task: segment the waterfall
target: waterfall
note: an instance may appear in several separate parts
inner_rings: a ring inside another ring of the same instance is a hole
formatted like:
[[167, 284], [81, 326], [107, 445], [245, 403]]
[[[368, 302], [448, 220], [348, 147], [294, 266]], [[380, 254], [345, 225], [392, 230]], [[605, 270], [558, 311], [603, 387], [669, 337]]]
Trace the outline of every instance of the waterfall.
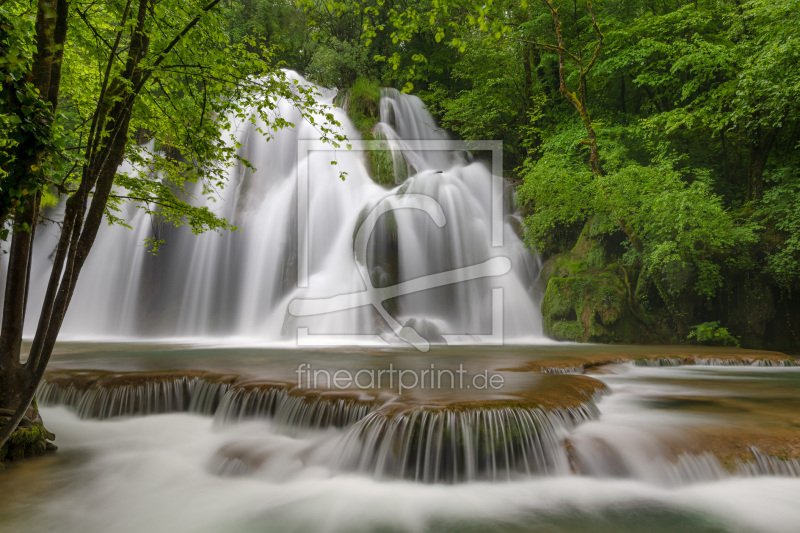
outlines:
[[512, 407], [453, 409], [415, 408], [397, 412], [376, 411], [366, 416], [351, 428], [343, 440], [337, 454], [340, 469], [364, 472], [381, 479], [404, 479], [428, 483], [510, 479], [533, 475], [566, 475], [570, 473], [570, 465], [563, 441], [569, 430], [579, 423], [597, 417], [593, 402], [573, 408], [548, 410], [536, 407]]
[[255, 419], [269, 419], [289, 433], [305, 428], [347, 427], [359, 421], [381, 404], [376, 398], [355, 398], [350, 395], [321, 394], [314, 390], [292, 389], [292, 385], [280, 383], [233, 383], [235, 376], [200, 372], [151, 372], [120, 374], [96, 372], [62, 373], [51, 373], [40, 384], [37, 391], [38, 401], [43, 405], [60, 405], [71, 407], [80, 418], [101, 420], [119, 417], [185, 412], [214, 417], [217, 427]]
[[[355, 335], [401, 343], [392, 330], [412, 330], [432, 342], [481, 342], [485, 335], [502, 334], [505, 340], [519, 343], [543, 341], [537, 284], [540, 265], [515, 233], [508, 200], [493, 204], [493, 176], [489, 166], [462, 150], [432, 150], [427, 143], [448, 140], [417, 97], [384, 89], [376, 135], [384, 139], [395, 160], [397, 186], [389, 190], [373, 182], [362, 150], [300, 149], [303, 142], [319, 139], [319, 132], [286, 101], [278, 102], [279, 113], [296, 127], [280, 131], [269, 141], [247, 120], [233, 131], [240, 146], [239, 153], [253, 164], [256, 170], [239, 166], [230, 169], [228, 183], [214, 198], [197, 200], [242, 229], [224, 234], [192, 235], [189, 229], [168, 227], [130, 204], [119, 215], [133, 228], [103, 227], [85, 266], [61, 332], [61, 339], [134, 338], [237, 338], [260, 343], [292, 342], [301, 329], [326, 344], [345, 334], [345, 345], [359, 342]], [[383, 302], [384, 313], [364, 304], [313, 316], [294, 316], [288, 312], [291, 302], [361, 292], [367, 287], [359, 269], [366, 271], [375, 287], [397, 286], [458, 269], [474, 269], [459, 282], [397, 295]], [[37, 232], [28, 317], [37, 317], [59, 228], [49, 224]], [[380, 204], [389, 206], [371, 230], [363, 266], [354, 258], [355, 232], [371, 210]], [[319, 88], [318, 100], [331, 112], [349, 138], [357, 143], [359, 134], [342, 109], [331, 107], [336, 92]], [[400, 205], [425, 195], [441, 209], [441, 221], [432, 221], [430, 213]], [[157, 257], [147, 253], [142, 241], [149, 236], [167, 240]], [[502, 246], [493, 242], [493, 217], [500, 217]], [[508, 273], [480, 274], [501, 264], [510, 266]], [[35, 319], [26, 322], [25, 336], [34, 335]], [[297, 277], [301, 260], [307, 267], [302, 281]], [[307, 248], [302, 248], [301, 229], [307, 228]], [[307, 197], [302, 196], [301, 180], [308, 180]], [[309, 217], [297, 224], [305, 207]], [[287, 74], [307, 85], [298, 74]], [[491, 212], [502, 202], [502, 212]], [[134, 170], [125, 163], [121, 172]]]
[[[156, 371], [119, 373], [87, 370], [58, 370], [49, 372], [36, 393], [41, 406], [65, 406], [84, 419], [115, 419], [172, 413], [190, 413], [213, 418], [213, 432], [224, 434], [242, 427], [253, 427], [263, 438], [264, 427], [282, 443], [280, 451], [274, 449], [275, 439], [251, 438], [227, 443], [214, 452], [209, 467], [217, 474], [228, 476], [256, 475], [269, 471], [282, 471], [287, 464], [313, 466], [344, 475], [355, 473], [379, 480], [406, 480], [421, 483], [458, 483], [480, 481], [516, 481], [532, 477], [560, 477], [579, 476], [598, 479], [632, 479], [663, 487], [678, 487], [733, 478], [764, 476], [800, 477], [800, 463], [797, 459], [768, 455], [752, 444], [743, 455], [725, 464], [713, 451], [683, 451], [680, 443], [689, 443], [678, 429], [701, 425], [707, 421], [646, 408], [638, 395], [652, 389], [639, 386], [629, 391], [617, 386], [615, 393], [601, 399], [600, 391], [578, 403], [546, 406], [532, 399], [508, 397], [497, 401], [452, 401], [424, 403], [385, 391], [350, 391], [302, 388], [288, 382], [254, 380], [248, 376], [200, 371]], [[618, 371], [629, 372], [638, 367], [620, 364]], [[610, 374], [612, 382], [624, 375]]]
[[74, 375], [51, 375], [41, 382], [37, 390], [38, 401], [43, 405], [63, 405], [72, 408], [80, 418], [106, 419], [124, 416], [138, 416], [178, 412], [188, 412], [205, 415], [214, 414], [231, 388], [230, 379], [205, 373], [194, 373], [197, 375], [160, 374], [138, 375], [134, 377], [122, 375], [86, 373], [77, 380]]
[[[283, 436], [314, 436], [327, 429], [339, 428], [342, 432], [333, 439], [319, 439], [326, 451], [316, 458], [338, 472], [361, 472], [379, 479], [404, 479], [427, 483], [450, 483], [483, 480], [510, 480], [532, 475], [569, 475], [570, 461], [564, 440], [575, 427], [598, 416], [594, 398], [570, 407], [547, 408], [517, 400], [511, 405], [465, 405], [429, 406], [404, 404], [401, 398], [385, 394], [374, 395], [296, 388], [289, 384], [261, 382], [237, 382], [237, 376], [200, 372], [141, 372], [118, 374], [107, 372], [55, 371], [40, 384], [37, 395], [42, 406], [69, 406], [81, 419], [103, 419], [185, 412], [214, 417], [214, 426], [220, 430], [237, 424], [268, 421], [271, 427]], [[266, 460], [260, 443], [239, 443], [221, 449], [215, 458], [214, 470], [225, 475], [241, 475], [257, 470]]]

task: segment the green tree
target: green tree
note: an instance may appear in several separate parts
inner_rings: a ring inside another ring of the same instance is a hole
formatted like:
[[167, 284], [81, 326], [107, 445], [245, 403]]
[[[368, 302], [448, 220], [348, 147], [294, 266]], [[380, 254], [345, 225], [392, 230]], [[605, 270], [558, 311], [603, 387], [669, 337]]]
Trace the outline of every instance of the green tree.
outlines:
[[[312, 123], [321, 111], [316, 105], [313, 90], [287, 78], [271, 61], [272, 53], [252, 40], [232, 44], [215, 0], [204, 2], [155, 2], [151, 0], [116, 0], [100, 3], [70, 3], [65, 0], [40, 0], [32, 12], [23, 1], [2, 3], [3, 59], [0, 67], [10, 73], [3, 90], [3, 129], [17, 134], [4, 139], [2, 205], [12, 226], [0, 342], [0, 410], [8, 420], [0, 433], [0, 447], [25, 416], [50, 356], [79, 276], [103, 220], [120, 221], [114, 214], [122, 202], [132, 201], [147, 212], [178, 224], [189, 224], [195, 232], [233, 228], [207, 208], [194, 206], [192, 194], [198, 182], [204, 196], [225, 185], [226, 168], [235, 163], [250, 164], [239, 157], [233, 132], [237, 123], [250, 120], [266, 133], [292, 125], [275, 113], [279, 99], [291, 101]], [[53, 192], [64, 199], [65, 209], [42, 310], [26, 362], [21, 361], [21, 338], [29, 287], [32, 246], [44, 194]], [[135, 163], [147, 161], [147, 170], [127, 175], [117, 171], [125, 158]], [[344, 139], [327, 126], [318, 124], [322, 136], [332, 142]], [[152, 152], [138, 144], [144, 137], [156, 140]], [[8, 20], [22, 17], [24, 25], [10, 27]], [[32, 60], [24, 60], [29, 49], [36, 50]]]

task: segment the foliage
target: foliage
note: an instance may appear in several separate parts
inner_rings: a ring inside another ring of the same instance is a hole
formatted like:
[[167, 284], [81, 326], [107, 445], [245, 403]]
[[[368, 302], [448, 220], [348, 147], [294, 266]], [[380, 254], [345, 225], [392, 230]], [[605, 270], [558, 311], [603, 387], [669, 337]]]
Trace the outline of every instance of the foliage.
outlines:
[[688, 338], [693, 340], [700, 344], [716, 345], [723, 346], [739, 346], [739, 342], [737, 338], [731, 335], [726, 328], [720, 326], [720, 322], [707, 322], [693, 326]]
[[[267, 137], [280, 128], [293, 126], [277, 113], [279, 100], [287, 100], [296, 104], [307, 121], [316, 122], [320, 114], [333, 124], [333, 116], [318, 109], [312, 89], [301, 86], [275, 67], [275, 49], [246, 36], [239, 43], [231, 43], [221, 13], [210, 12], [171, 51], [169, 59], [154, 68], [134, 107], [126, 153], [133, 169], [119, 174], [115, 180], [116, 188], [108, 203], [107, 214], [109, 222], [125, 224], [117, 213], [125, 202], [132, 201], [147, 212], [175, 225], [188, 224], [195, 233], [233, 228], [197, 199], [202, 196], [213, 198], [226, 184], [229, 167], [234, 164], [250, 165], [240, 157], [235, 133], [249, 120]], [[80, 182], [83, 162], [81, 150], [90, 134], [91, 119], [103, 89], [102, 71], [112, 52], [108, 46], [120, 29], [113, 21], [123, 19], [124, 2], [109, 2], [76, 8], [70, 21], [71, 39], [65, 49], [61, 97], [62, 103], [58, 126], [64, 129], [68, 151], [61, 150], [62, 168], [69, 166], [71, 170], [57, 179], [60, 190], [68, 193]], [[173, 34], [195, 14], [189, 9], [172, 9], [167, 3], [160, 3], [149, 22], [152, 28], [150, 48], [157, 51], [166, 47]], [[124, 65], [120, 62], [111, 62], [111, 91], [121, 90], [116, 80]], [[331, 141], [341, 140], [326, 123], [319, 123], [320, 133]], [[150, 242], [156, 249], [160, 242], [156, 239]], [[172, 11], [185, 14], [183, 20]], [[153, 141], [141, 146], [141, 140]], [[167, 26], [157, 32], [158, 25]]]
[[772, 176], [776, 183], [764, 193], [764, 202], [759, 212], [764, 218], [766, 223], [779, 232], [778, 235], [768, 235], [776, 245], [770, 247], [767, 258], [767, 270], [784, 290], [795, 288], [800, 284], [800, 229], [800, 170], [796, 167], [792, 169], [784, 168]]
[[[13, 217], [0, 340], [0, 368], [4, 374], [0, 402], [14, 413], [0, 435], [0, 447], [8, 441], [24, 415], [47, 365], [82, 268], [93, 245], [102, 220], [125, 224], [117, 214], [124, 202], [130, 202], [154, 217], [177, 225], [188, 224], [194, 233], [234, 228], [198, 198], [204, 195], [212, 202], [217, 191], [226, 185], [231, 165], [252, 166], [240, 154], [236, 130], [250, 125], [266, 136], [293, 125], [278, 113], [282, 100], [291, 103], [303, 119], [316, 126], [323, 140], [336, 144], [347, 139], [339, 132], [332, 113], [318, 105], [315, 91], [279, 69], [274, 47], [251, 35], [233, 43], [219, 8], [220, 0], [69, 2], [65, 0], [40, 0], [32, 5], [23, 0], [0, 3], [3, 86], [1, 116], [4, 172], [0, 200], [0, 229]], [[65, 201], [58, 242], [49, 259], [51, 270], [36, 331], [26, 361], [21, 360], [21, 336], [31, 278], [30, 263], [44, 184], [52, 185]], [[35, 25], [25, 22], [18, 31], [9, 23], [13, 15], [24, 15], [35, 5]], [[162, 242], [154, 235], [148, 240], [155, 250]], [[31, 55], [34, 34], [37, 40], [35, 53]]]
[[258, 52], [260, 46], [272, 47], [271, 61], [295, 70], [306, 71], [317, 47], [311, 37], [311, 33], [305, 13], [294, 0], [237, 0], [224, 3], [220, 10], [231, 43], [242, 43], [250, 41], [256, 44], [250, 50]]
[[29, 60], [35, 47], [33, 40], [34, 14], [24, 6], [15, 4], [0, 5], [0, 77], [3, 81], [0, 87], [0, 241], [7, 239], [9, 229], [3, 227], [6, 220], [18, 211], [24, 198], [37, 194], [48, 182], [47, 173], [59, 169], [51, 156], [53, 152], [64, 147], [64, 142], [60, 128], [53, 128], [54, 114], [30, 81], [31, 74]]
[[347, 87], [355, 82], [359, 73], [366, 70], [367, 56], [363, 48], [357, 44], [332, 38], [326, 47], [320, 47], [314, 55], [308, 67], [309, 77], [324, 86]]
[[[337, 2], [333, 11], [340, 17], [338, 39], [360, 44], [383, 68], [364, 66], [385, 83], [420, 94], [441, 124], [460, 138], [504, 139], [506, 176], [520, 183], [518, 204], [525, 216], [525, 242], [546, 256], [571, 250], [583, 226], [590, 223], [605, 248], [605, 261], [622, 265], [633, 289], [632, 305], [638, 312], [664, 311], [681, 339], [687, 337], [689, 323], [732, 320], [736, 314], [730, 303], [745, 298], [747, 280], [764, 277], [767, 289], [795, 302], [800, 288], [800, 225], [798, 177], [800, 149], [800, 0], [700, 1], [654, 4], [637, 0], [581, 2], [474, 2], [470, 0], [414, 0], [401, 4], [370, 0], [363, 3]], [[784, 335], [800, 324], [787, 317]], [[596, 63], [589, 60], [602, 43]], [[357, 28], [348, 35], [343, 27]]]
[[388, 188], [396, 186], [396, 171], [394, 159], [390, 147], [382, 133], [374, 130], [380, 118], [380, 110], [381, 88], [379, 84], [367, 78], [359, 77], [351, 88], [341, 92], [342, 97], [340, 99], [344, 105], [350, 118], [363, 140], [372, 142], [373, 149], [364, 150], [365, 161], [369, 174], [375, 182]]
[[535, 125], [537, 119], [530, 114], [540, 113], [546, 99], [538, 95], [530, 98], [526, 95], [523, 67], [510, 51], [515, 45], [493, 47], [487, 50], [478, 39], [471, 38], [462, 41], [464, 52], [453, 51], [450, 69], [451, 79], [446, 82], [432, 82], [428, 91], [422, 91], [421, 95], [443, 126], [463, 139], [496, 139], [503, 138], [505, 142], [504, 163], [510, 169], [516, 168], [524, 161], [528, 147], [524, 145], [524, 140], [536, 134], [530, 128]]
[[[609, 221], [624, 219], [631, 225], [643, 246], [638, 250], [629, 245], [620, 260], [628, 266], [638, 266], [641, 272], [639, 293], [645, 293], [648, 282], [654, 284], [661, 298], [678, 313], [681, 298], [688, 293], [709, 300], [718, 294], [723, 285], [723, 270], [736, 264], [736, 251], [755, 242], [757, 225], [740, 223], [703, 180], [687, 180], [674, 161], [654, 156], [645, 164], [638, 162], [625, 148], [627, 128], [620, 131], [606, 130], [600, 139], [606, 154], [606, 174], [599, 178], [594, 177], [582, 161], [578, 127], [574, 126], [545, 142], [543, 156], [534, 163], [529, 163], [519, 194], [520, 202], [531, 206], [526, 222], [528, 244], [546, 251], [547, 239], [553, 228], [597, 217]], [[614, 223], [606, 223], [604, 232], [611, 233], [620, 230]]]
[[349, 92], [348, 103], [349, 111], [353, 114], [359, 114], [366, 117], [379, 117], [379, 106], [381, 95], [381, 88], [379, 84], [367, 78], [361, 77], [356, 80]]
[[[349, 94], [350, 115], [365, 139], [372, 139], [380, 85], [418, 93], [444, 128], [463, 139], [503, 139], [505, 176], [517, 183], [527, 245], [546, 256], [569, 253], [586, 226], [603, 248], [596, 271], [618, 264], [629, 277], [635, 311], [667, 315], [682, 341], [690, 325], [716, 321], [727, 326], [750, 279], [769, 292], [764, 301], [787, 301], [790, 310], [800, 295], [800, 0], [702, 0], [655, 4], [636, 0], [563, 1], [559, 3], [455, 0], [411, 0], [401, 3], [378, 0], [232, 0], [203, 20], [174, 51], [175, 60], [158, 65], [135, 107], [126, 155], [140, 170], [118, 176], [108, 215], [112, 221], [123, 202], [137, 197], [142, 208], [197, 231], [230, 228], [193, 197], [212, 196], [224, 183], [228, 165], [240, 163], [233, 130], [252, 119], [266, 132], [289, 125], [273, 114], [278, 97], [298, 103], [309, 121], [315, 116], [311, 94], [293, 83], [278, 67], [296, 68], [319, 84], [338, 87]], [[33, 15], [25, 1], [3, 2], [0, 11], [18, 24], [3, 24], [1, 71], [12, 72], [30, 112], [15, 114], [23, 106], [10, 101], [12, 81], [4, 83], [0, 135], [6, 154], [18, 153], [12, 121], [24, 120], [29, 128], [52, 122], [38, 135], [39, 173], [18, 174], [25, 182], [5, 179], [13, 161], [1, 161], [3, 209], [12, 214], [14, 194], [42, 190], [48, 202], [73, 190], [80, 176], [93, 106], [97, 103], [109, 44], [121, 27], [128, 33], [131, 22], [120, 24], [123, 0], [79, 5], [72, 13], [60, 111], [50, 118], [25, 84], [25, 58], [30, 56]], [[151, 27], [153, 50], [164, 46], [169, 32], [183, 25], [200, 3], [157, 3]], [[582, 62], [596, 51], [602, 34], [602, 47], [590, 72]], [[389, 161], [368, 156], [368, 165], [389, 169]], [[789, 316], [770, 324], [794, 324]], [[583, 104], [582, 112], [563, 88]], [[558, 8], [558, 26], [549, 6]], [[115, 62], [112, 78], [123, 68]]]
[[547, 240], [551, 231], [557, 227], [586, 221], [591, 213], [594, 196], [592, 190], [593, 184], [591, 170], [583, 162], [582, 150], [578, 142], [580, 135], [580, 125], [574, 122], [560, 133], [549, 138], [542, 147], [543, 156], [537, 160], [529, 159], [524, 164], [525, 179], [518, 190], [520, 204], [529, 204], [526, 220], [526, 242], [530, 247], [540, 249], [548, 254]]

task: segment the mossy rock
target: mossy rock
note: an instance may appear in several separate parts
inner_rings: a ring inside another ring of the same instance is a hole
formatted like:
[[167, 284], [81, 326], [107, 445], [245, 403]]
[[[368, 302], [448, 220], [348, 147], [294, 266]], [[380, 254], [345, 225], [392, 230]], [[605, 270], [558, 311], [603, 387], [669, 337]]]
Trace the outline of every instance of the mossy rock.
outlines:
[[548, 260], [543, 267], [543, 276], [546, 280], [552, 277], [567, 277], [577, 275], [592, 270], [602, 270], [609, 266], [617, 266], [608, 264], [606, 254], [603, 248], [597, 240], [592, 237], [593, 221], [589, 220], [585, 226], [573, 248], [569, 251], [555, 255]]
[[362, 133], [362, 139], [375, 141], [378, 145], [376, 149], [368, 150], [365, 153], [365, 157], [367, 169], [373, 180], [380, 185], [390, 189], [396, 185], [395, 163], [392, 153], [386, 140], [370, 132], [368, 133]]
[[365, 140], [373, 140], [372, 132], [380, 117], [380, 109], [381, 89], [379, 84], [366, 78], [358, 78], [352, 87], [340, 91], [335, 99], [335, 104], [344, 109]]
[[364, 141], [376, 141], [377, 149], [366, 150], [364, 154], [367, 169], [374, 182], [390, 189], [396, 185], [395, 166], [394, 160], [388, 144], [380, 134], [376, 134], [375, 127], [380, 121], [381, 86], [375, 81], [363, 77], [357, 79], [351, 88], [340, 92], [337, 96], [336, 103], [345, 109]]
[[379, 117], [381, 90], [380, 84], [373, 80], [360, 76], [349, 90], [348, 105], [348, 112], [352, 115], [360, 115], [366, 117]]
[[[39, 423], [32, 423], [26, 418], [15, 431], [4, 445], [0, 449], [0, 464], [6, 461], [16, 461], [28, 458], [42, 455], [48, 451], [57, 449], [50, 441], [55, 440], [55, 435], [48, 431], [44, 426]], [[4, 428], [8, 420], [0, 419], [0, 431]]]
[[656, 321], [636, 315], [629, 305], [629, 293], [624, 270], [618, 263], [610, 261], [604, 249], [593, 232], [593, 221], [589, 220], [585, 226], [572, 250], [551, 257], [543, 266], [542, 279], [547, 284], [542, 306], [545, 333], [558, 340], [605, 343], [636, 343], [660, 340], [652, 325]]
[[625, 287], [620, 275], [616, 274], [610, 269], [587, 271], [578, 275], [567, 277], [553, 277], [549, 280], [542, 307], [545, 329], [549, 335], [562, 340], [604, 342], [631, 342], [630, 337], [617, 329], [616, 324], [622, 319], [635, 320], [627, 308]]

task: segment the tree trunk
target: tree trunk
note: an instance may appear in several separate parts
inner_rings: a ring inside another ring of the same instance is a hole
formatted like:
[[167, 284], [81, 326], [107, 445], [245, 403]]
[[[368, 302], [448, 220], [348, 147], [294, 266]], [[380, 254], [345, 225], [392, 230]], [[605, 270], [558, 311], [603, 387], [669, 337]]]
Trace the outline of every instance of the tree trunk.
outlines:
[[778, 128], [771, 128], [766, 133], [762, 133], [761, 128], [757, 128], [756, 139], [752, 144], [750, 152], [750, 161], [747, 186], [747, 199], [751, 201], [761, 201], [763, 194], [763, 177], [768, 157], [777, 136]]
[[581, 144], [589, 147], [590, 153], [589, 163], [593, 173], [597, 176], [602, 176], [602, 171], [600, 163], [599, 150], [596, 133], [593, 127], [592, 123], [585, 101], [577, 100], [576, 106], [579, 112], [581, 120], [587, 132], [587, 140], [582, 140]]
[[[23, 419], [30, 416], [29, 408], [33, 395], [29, 394], [33, 377], [31, 371], [21, 361], [21, 341], [29, 288], [33, 244], [41, 194], [31, 190], [13, 216], [12, 236], [7, 269], [2, 321], [0, 332], [0, 408], [4, 426], [0, 432], [0, 448]], [[35, 27], [37, 48], [31, 68], [33, 86], [54, 112], [57, 106], [64, 44], [67, 32], [68, 0], [39, 0]], [[21, 144], [28, 154], [15, 161], [11, 170], [19, 180], [28, 172], [32, 172], [46, 149], [38, 147], [38, 141], [32, 133], [30, 138]], [[39, 380], [33, 386], [34, 393]]]
[[525, 108], [527, 112], [530, 107], [530, 102], [533, 95], [533, 81], [532, 70], [531, 47], [529, 44], [525, 43], [523, 46], [523, 59], [524, 81], [524, 88]]
[[[7, 269], [3, 311], [2, 328], [0, 336], [0, 357], [3, 361], [3, 365], [12, 368], [19, 365], [23, 325], [26, 307], [32, 250], [32, 244], [36, 221], [38, 204], [37, 195], [32, 194], [25, 200], [23, 209], [15, 216]], [[0, 407], [9, 407], [1, 404]]]

